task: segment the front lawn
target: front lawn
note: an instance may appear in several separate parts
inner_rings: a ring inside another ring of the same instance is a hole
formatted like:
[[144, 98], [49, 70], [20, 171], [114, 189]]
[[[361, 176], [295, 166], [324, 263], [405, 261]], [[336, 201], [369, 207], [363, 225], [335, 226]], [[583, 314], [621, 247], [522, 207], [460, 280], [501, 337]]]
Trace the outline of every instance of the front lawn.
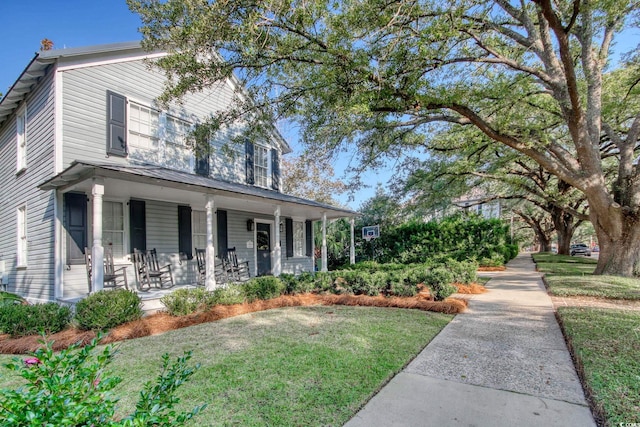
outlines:
[[534, 254], [533, 257], [539, 271], [545, 274], [545, 280], [550, 294], [558, 296], [586, 296], [617, 299], [640, 300], [640, 279], [601, 275], [596, 276], [592, 275], [596, 264], [595, 260], [583, 257], [574, 257], [544, 253], [542, 254]]
[[[124, 378], [115, 393], [122, 397], [119, 412], [128, 414], [137, 398], [137, 393], [145, 382], [152, 380], [158, 373], [162, 354], [168, 351], [174, 357], [186, 350], [193, 350], [192, 363], [201, 363], [201, 368], [177, 393], [182, 399], [179, 409], [187, 409], [206, 402], [209, 406], [191, 424], [198, 425], [343, 425], [381, 387], [407, 364], [452, 319], [450, 315], [402, 309], [334, 306], [318, 306], [302, 308], [286, 308], [254, 313], [119, 343], [119, 351], [111, 367], [116, 375]], [[4, 376], [7, 372], [1, 368], [0, 387], [14, 387], [18, 379]], [[3, 355], [0, 362], [8, 362], [12, 357]]]
[[610, 426], [636, 423], [640, 423], [640, 349], [640, 312], [580, 307], [560, 307], [558, 312], [578, 367], [582, 371], [587, 390], [593, 400], [595, 411], [606, 420], [606, 425]]

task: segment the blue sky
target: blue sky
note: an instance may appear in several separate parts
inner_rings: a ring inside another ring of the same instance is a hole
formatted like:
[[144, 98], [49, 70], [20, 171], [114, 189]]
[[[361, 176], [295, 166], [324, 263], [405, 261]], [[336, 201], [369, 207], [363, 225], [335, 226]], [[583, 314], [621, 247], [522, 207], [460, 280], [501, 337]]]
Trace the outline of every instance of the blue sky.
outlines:
[[[129, 11], [124, 0], [4, 0], [0, 0], [0, 40], [3, 40], [0, 70], [0, 92], [5, 94], [39, 49], [41, 40], [47, 38], [54, 42], [54, 49], [67, 48], [128, 41], [140, 40], [141, 36], [137, 30], [141, 23], [137, 15]], [[390, 169], [370, 173], [366, 178], [370, 186], [353, 194], [354, 199], [350, 202], [347, 195], [340, 197], [338, 201], [354, 209], [358, 208], [362, 202], [374, 194], [377, 182], [385, 183], [391, 173]], [[298, 146], [295, 127], [282, 130], [295, 151]], [[348, 159], [343, 159], [336, 163], [336, 174], [339, 176], [348, 163]]]

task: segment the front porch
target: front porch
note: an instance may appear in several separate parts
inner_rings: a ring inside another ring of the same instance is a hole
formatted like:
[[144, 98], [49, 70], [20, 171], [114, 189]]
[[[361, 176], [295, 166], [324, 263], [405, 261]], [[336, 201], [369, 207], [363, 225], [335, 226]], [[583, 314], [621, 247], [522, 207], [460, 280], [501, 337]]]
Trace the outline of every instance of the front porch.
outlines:
[[[176, 287], [195, 286], [199, 278], [194, 249], [206, 249], [207, 257], [206, 287], [211, 290], [217, 286], [212, 268], [214, 261], [230, 248], [235, 248], [239, 259], [248, 262], [252, 277], [257, 275], [289, 273], [295, 274], [314, 270], [313, 245], [313, 221], [322, 221], [324, 235], [328, 220], [343, 217], [354, 217], [356, 212], [302, 199], [259, 187], [221, 181], [201, 176], [153, 166], [126, 166], [75, 162], [64, 171], [40, 186], [44, 190], [56, 189], [56, 297], [60, 300], [71, 300], [102, 289], [102, 268], [105, 246], [113, 252], [116, 265], [126, 266], [130, 288], [136, 288], [136, 278], [131, 255], [134, 249], [157, 249], [160, 264], [170, 264]], [[84, 247], [90, 247], [94, 274], [88, 283], [84, 259]], [[144, 300], [159, 300], [162, 290], [140, 293]], [[322, 268], [326, 270], [326, 239], [324, 239]]]

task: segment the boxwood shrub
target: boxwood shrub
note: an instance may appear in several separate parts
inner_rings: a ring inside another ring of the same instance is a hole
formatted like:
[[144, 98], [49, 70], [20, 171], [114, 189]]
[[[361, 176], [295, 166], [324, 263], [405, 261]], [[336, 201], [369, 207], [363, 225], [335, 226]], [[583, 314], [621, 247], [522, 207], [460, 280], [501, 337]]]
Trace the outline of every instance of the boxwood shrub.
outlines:
[[445, 267], [441, 266], [430, 269], [426, 274], [425, 283], [429, 288], [432, 295], [436, 301], [441, 301], [456, 292], [457, 290], [451, 283], [453, 279], [453, 274]]
[[257, 299], [266, 300], [280, 296], [285, 290], [285, 286], [283, 282], [276, 277], [271, 276], [255, 277], [243, 284], [246, 300], [251, 302]]
[[72, 317], [72, 313], [69, 307], [60, 305], [54, 302], [49, 303], [29, 305], [17, 304], [6, 304], [0, 305], [0, 332], [16, 337], [39, 334], [51, 334], [62, 331], [68, 326]]
[[122, 289], [115, 290], [103, 290], [90, 295], [77, 303], [76, 310], [75, 320], [79, 327], [84, 330], [100, 330], [109, 329], [128, 322], [142, 318], [141, 299], [135, 292]]
[[162, 297], [161, 301], [165, 306], [169, 314], [176, 316], [185, 315], [200, 311], [204, 311], [212, 307], [216, 304], [214, 293], [202, 288], [193, 288], [189, 289], [183, 288], [170, 293]]

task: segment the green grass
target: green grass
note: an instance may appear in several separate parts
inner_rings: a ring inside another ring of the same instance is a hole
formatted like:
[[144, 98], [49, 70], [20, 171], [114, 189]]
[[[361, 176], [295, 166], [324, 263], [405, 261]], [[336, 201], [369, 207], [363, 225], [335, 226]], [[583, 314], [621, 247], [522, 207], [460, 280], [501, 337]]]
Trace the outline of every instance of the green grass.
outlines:
[[[122, 398], [119, 409], [122, 414], [130, 412], [143, 384], [158, 375], [162, 353], [169, 351], [173, 355], [179, 355], [186, 350], [193, 350], [192, 363], [201, 363], [201, 368], [179, 391], [181, 409], [189, 409], [198, 404], [207, 403], [208, 407], [191, 425], [241, 425], [246, 426], [269, 425], [343, 425], [382, 386], [399, 371], [451, 320], [452, 316], [411, 310], [332, 306], [328, 307], [289, 308], [254, 313], [182, 329], [155, 336], [118, 343], [119, 352], [111, 366], [114, 373], [124, 379], [115, 393]], [[18, 380], [2, 375], [0, 379], [0, 387], [14, 387]], [[0, 363], [10, 360], [10, 356], [0, 356]]]
[[588, 258], [544, 253], [532, 255], [537, 264], [537, 270], [545, 274], [545, 280], [550, 294], [558, 296], [586, 296], [615, 299], [640, 300], [640, 278], [628, 278], [616, 276], [598, 275], [592, 274], [598, 261]]
[[583, 369], [585, 383], [592, 396], [597, 410], [603, 414], [607, 425], [612, 426], [624, 423], [640, 423], [640, 349], [640, 313], [631, 311], [587, 308], [563, 307], [558, 310], [566, 334], [578, 363]]

